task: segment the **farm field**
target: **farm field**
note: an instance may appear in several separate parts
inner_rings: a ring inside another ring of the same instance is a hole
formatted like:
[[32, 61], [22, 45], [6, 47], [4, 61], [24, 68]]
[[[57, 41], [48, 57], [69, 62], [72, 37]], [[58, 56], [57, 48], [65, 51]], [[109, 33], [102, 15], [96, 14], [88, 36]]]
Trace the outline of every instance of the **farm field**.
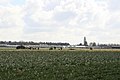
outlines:
[[72, 51], [66, 50], [60, 51], [56, 50], [51, 51], [47, 50], [20, 50], [10, 49], [4, 50], [6, 49], [1, 49], [0, 52], [0, 80], [120, 80], [120, 51], [118, 50], [92, 50], [94, 51], [86, 50], [80, 50]]

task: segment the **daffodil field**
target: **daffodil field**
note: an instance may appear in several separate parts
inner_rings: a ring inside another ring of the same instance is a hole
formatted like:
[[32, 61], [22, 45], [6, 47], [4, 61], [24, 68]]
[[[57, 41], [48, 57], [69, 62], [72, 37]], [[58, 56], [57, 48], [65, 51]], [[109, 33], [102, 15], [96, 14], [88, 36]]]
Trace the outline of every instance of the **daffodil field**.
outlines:
[[13, 50], [11, 51], [3, 50], [1, 51], [0, 52], [0, 80], [120, 80], [120, 51], [79, 51], [30, 51], [28, 50], [24, 51], [20, 50], [20, 51]]

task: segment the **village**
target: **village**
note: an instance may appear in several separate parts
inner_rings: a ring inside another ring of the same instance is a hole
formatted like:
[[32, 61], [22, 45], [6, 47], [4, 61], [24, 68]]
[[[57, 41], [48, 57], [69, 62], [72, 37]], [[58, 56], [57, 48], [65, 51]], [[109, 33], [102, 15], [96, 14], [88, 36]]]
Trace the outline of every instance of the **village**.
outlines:
[[70, 45], [70, 43], [66, 43], [58, 42], [60, 43], [48, 42], [36, 42], [30, 41], [31, 42], [18, 41], [20, 42], [13, 41], [15, 42], [9, 41], [0, 41], [0, 49], [2, 47], [6, 48], [10, 48], [23, 49], [34, 49], [47, 48], [52, 49], [61, 48], [59, 49], [66, 48], [71, 48], [69, 49], [73, 48], [88, 49], [120, 49], [120, 44], [97, 44], [94, 42], [92, 42], [88, 44], [86, 37], [84, 37], [83, 42], [83, 43], [76, 44], [74, 45]]

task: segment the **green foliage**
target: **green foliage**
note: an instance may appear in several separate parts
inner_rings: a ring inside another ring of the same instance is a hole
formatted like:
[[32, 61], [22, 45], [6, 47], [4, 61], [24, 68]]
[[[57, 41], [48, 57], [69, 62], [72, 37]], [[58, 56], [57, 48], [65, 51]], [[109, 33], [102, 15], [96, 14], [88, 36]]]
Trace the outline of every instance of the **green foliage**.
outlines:
[[21, 51], [16, 51], [12, 50], [14, 51], [0, 51], [0, 80], [119, 80], [120, 78], [120, 52], [118, 51]]

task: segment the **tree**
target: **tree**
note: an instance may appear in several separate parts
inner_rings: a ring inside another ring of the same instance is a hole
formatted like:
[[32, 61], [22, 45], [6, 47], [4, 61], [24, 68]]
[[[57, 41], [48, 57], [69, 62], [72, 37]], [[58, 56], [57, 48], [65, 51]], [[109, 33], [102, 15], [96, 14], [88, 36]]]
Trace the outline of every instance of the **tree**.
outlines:
[[95, 46], [96, 46], [96, 43], [94, 41], [92, 45]]
[[94, 42], [92, 42], [88, 45], [92, 46], [96, 46], [96, 43]]

